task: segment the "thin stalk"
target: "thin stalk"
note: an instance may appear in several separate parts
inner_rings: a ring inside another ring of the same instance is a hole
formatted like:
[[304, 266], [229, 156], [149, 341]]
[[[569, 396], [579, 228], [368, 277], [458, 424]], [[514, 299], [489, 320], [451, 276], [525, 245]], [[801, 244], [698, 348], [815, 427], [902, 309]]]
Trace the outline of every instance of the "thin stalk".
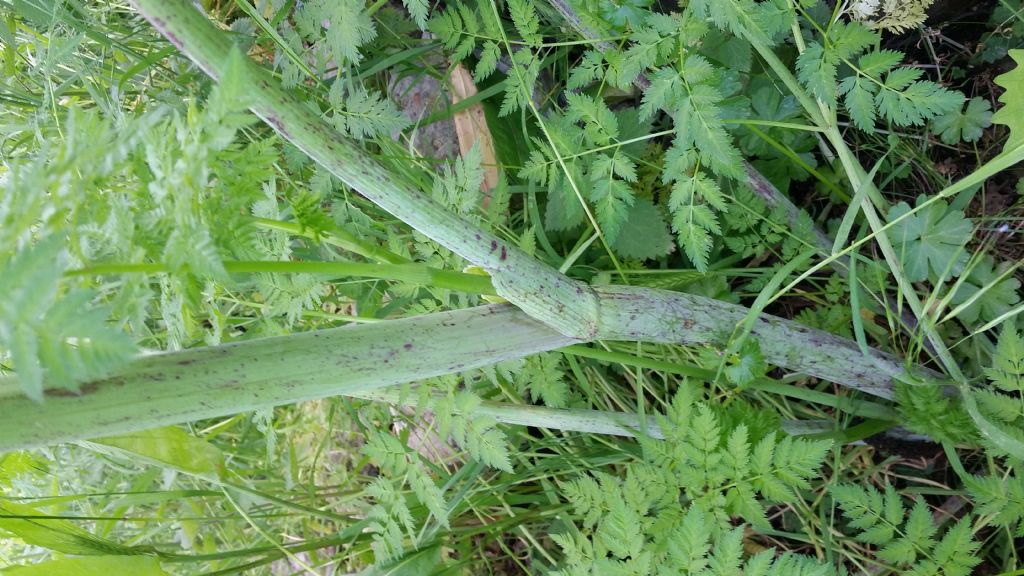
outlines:
[[[581, 409], [572, 409], [483, 401], [473, 411], [473, 416], [489, 416], [499, 423], [565, 431], [626, 437], [646, 436], [657, 439], [664, 439], [665, 435], [655, 416], [644, 416], [632, 413]], [[395, 390], [383, 389], [351, 395], [358, 398], [408, 407], [417, 406], [418, 398], [405, 399], [401, 393]], [[783, 422], [783, 430], [792, 435], [804, 435], [821, 434], [827, 425], [832, 427], [832, 422], [789, 420]], [[885, 421], [886, 426], [891, 427], [893, 423]]]
[[266, 229], [282, 231], [295, 236], [300, 236], [314, 240], [319, 240], [379, 262], [393, 264], [403, 264], [411, 262], [409, 259], [389, 251], [381, 247], [361, 239], [341, 228], [336, 227], [325, 234], [319, 234], [296, 223], [256, 217], [252, 217], [252, 222], [258, 227]]
[[[226, 271], [233, 274], [276, 273], [302, 273], [323, 275], [333, 277], [346, 277], [351, 276], [389, 280], [449, 289], [474, 294], [497, 295], [487, 276], [441, 270], [420, 264], [377, 264], [350, 262], [268, 261], [223, 261]], [[68, 271], [65, 275], [70, 276], [143, 273], [148, 274], [172, 272], [171, 268], [161, 263], [96, 263], [83, 268]]]

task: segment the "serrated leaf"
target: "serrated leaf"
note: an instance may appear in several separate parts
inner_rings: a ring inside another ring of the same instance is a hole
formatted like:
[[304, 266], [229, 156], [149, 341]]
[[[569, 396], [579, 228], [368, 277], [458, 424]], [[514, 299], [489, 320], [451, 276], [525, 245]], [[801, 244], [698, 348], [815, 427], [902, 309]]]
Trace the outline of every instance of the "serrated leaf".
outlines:
[[629, 186], [621, 180], [610, 178], [603, 178], [593, 182], [590, 197], [595, 206], [595, 213], [597, 221], [604, 235], [610, 243], [614, 243], [626, 222], [628, 218], [630, 208], [633, 204], [635, 197]]
[[991, 122], [1008, 126], [1011, 134], [1004, 146], [1004, 151], [1010, 151], [1024, 145], [1024, 49], [1009, 50], [1009, 56], [1018, 64], [1014, 69], [995, 78], [994, 82], [1006, 90], [998, 100], [1004, 105], [992, 117]]
[[949, 90], [933, 82], [918, 80], [908, 84], [909, 78], [920, 76], [919, 71], [909, 75], [900, 73], [912, 69], [903, 68], [889, 73], [884, 86], [875, 97], [876, 105], [881, 116], [899, 126], [918, 126], [930, 119], [956, 109], [963, 104], [964, 98], [963, 94]]
[[[957, 288], [950, 301], [957, 307], [956, 317], [966, 325], [972, 325], [979, 320], [986, 322], [993, 321], [1009, 311], [1020, 302], [1020, 281], [1011, 274], [1004, 274], [1011, 265], [1007, 262], [996, 264], [993, 257], [985, 255], [970, 270], [966, 279]], [[961, 304], [967, 304], [965, 308], [959, 309]]]
[[861, 72], [875, 79], [880, 79], [881, 75], [889, 71], [900, 63], [904, 59], [904, 54], [900, 52], [892, 50], [878, 50], [866, 54], [860, 57], [858, 63], [858, 67]]
[[489, 41], [484, 44], [480, 58], [474, 70], [474, 81], [479, 82], [489, 77], [497, 68], [497, 64], [501, 56], [501, 52], [497, 43]]
[[1006, 392], [1024, 392], [1024, 339], [1017, 330], [1013, 327], [1012, 322], [1006, 322], [1000, 334], [993, 358], [991, 367], [985, 369], [985, 373], [995, 386]]
[[768, 367], [757, 339], [749, 338], [744, 341], [734, 358], [728, 358], [728, 364], [723, 372], [729, 381], [741, 388], [748, 385], [764, 375], [767, 371]]
[[828, 104], [835, 103], [837, 94], [836, 80], [837, 70], [837, 60], [832, 54], [828, 53], [822, 45], [816, 42], [810, 42], [798, 58], [796, 66], [798, 78], [810, 91], [816, 97]]
[[531, 0], [508, 0], [509, 11], [516, 28], [520, 34], [531, 46], [538, 47], [542, 44], [542, 39], [539, 33], [539, 19]]
[[413, 19], [421, 30], [426, 30], [427, 26], [427, 18], [429, 10], [429, 4], [427, 0], [402, 0], [404, 5]]
[[844, 78], [839, 87], [839, 92], [844, 95], [844, 103], [855, 125], [862, 130], [869, 131], [874, 129], [876, 120], [875, 96], [878, 89], [877, 85], [868, 78], [857, 75]]

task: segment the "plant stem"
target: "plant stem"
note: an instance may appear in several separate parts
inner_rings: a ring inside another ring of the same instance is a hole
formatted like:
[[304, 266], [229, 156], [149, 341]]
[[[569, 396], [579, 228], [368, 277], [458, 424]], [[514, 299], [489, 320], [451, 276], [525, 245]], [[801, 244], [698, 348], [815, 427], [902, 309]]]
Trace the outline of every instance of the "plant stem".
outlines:
[[[441, 270], [420, 264], [379, 264], [348, 262], [268, 261], [223, 261], [224, 267], [229, 273], [240, 274], [265, 273], [303, 273], [342, 277], [352, 276], [390, 280], [437, 287], [475, 294], [496, 295], [488, 276]], [[67, 276], [143, 273], [151, 274], [173, 272], [170, 268], [161, 263], [99, 263], [66, 272]]]
[[0, 379], [0, 453], [89, 438], [119, 434], [341, 394], [361, 393], [385, 386], [458, 372], [565, 346], [575, 342], [508, 305], [492, 305], [372, 324], [366, 324], [140, 357], [115, 375], [81, 385], [80, 394], [49, 388], [43, 403], [34, 402], [22, 394], [16, 376]]
[[[321, 165], [375, 203], [448, 248], [489, 271], [498, 294], [561, 334], [578, 340], [615, 339], [682, 344], [723, 344], [749, 311], [745, 308], [702, 297], [642, 288], [608, 286], [592, 287], [567, 277], [537, 261], [501, 238], [482, 230], [439, 205], [421, 191], [408, 186], [327, 125], [312, 110], [278, 87], [275, 79], [250, 60], [243, 58], [253, 111]], [[889, 398], [892, 380], [911, 377], [896, 357], [871, 350], [868, 362], [854, 342], [788, 321], [763, 315], [751, 332], [760, 342], [765, 358], [779, 366]], [[231, 46], [226, 37], [187, 1], [132, 0], [152, 24], [212, 76], [219, 77], [230, 63]], [[919, 370], [915, 373], [937, 378], [931, 371]]]
[[326, 234], [318, 234], [296, 223], [256, 217], [251, 218], [255, 225], [261, 228], [286, 232], [292, 235], [300, 236], [315, 240], [321, 240], [326, 243], [345, 249], [365, 257], [379, 262], [393, 264], [407, 264], [410, 260], [376, 245], [363, 240], [338, 227], [332, 229]]
[[231, 65], [233, 53], [242, 60], [250, 109], [280, 134], [345, 183], [385, 210], [424, 234], [489, 272], [499, 294], [534, 317], [543, 319], [562, 334], [588, 340], [596, 331], [596, 297], [584, 283], [569, 278], [525, 253], [513, 243], [473, 225], [436, 202], [428, 195], [396, 176], [324, 122], [314, 110], [282, 88], [272, 75], [233, 48], [230, 40], [187, 0], [133, 0], [132, 2], [153, 26], [210, 76], [218, 80]]

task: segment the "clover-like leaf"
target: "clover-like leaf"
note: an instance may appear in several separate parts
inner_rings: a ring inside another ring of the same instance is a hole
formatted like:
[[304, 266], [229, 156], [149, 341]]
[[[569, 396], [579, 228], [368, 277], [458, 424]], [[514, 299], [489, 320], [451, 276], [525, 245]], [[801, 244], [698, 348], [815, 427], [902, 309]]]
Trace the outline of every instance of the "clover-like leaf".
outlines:
[[[889, 236], [902, 262], [907, 278], [912, 281], [922, 281], [931, 277], [936, 280], [944, 279], [948, 274], [959, 275], [967, 258], [963, 247], [971, 237], [973, 226], [961, 210], [951, 210], [944, 201], [935, 201], [915, 213], [908, 216], [889, 228]], [[912, 211], [907, 203], [900, 202], [890, 210], [887, 219], [891, 222]], [[917, 199], [917, 207], [922, 206], [928, 199], [922, 195]]]

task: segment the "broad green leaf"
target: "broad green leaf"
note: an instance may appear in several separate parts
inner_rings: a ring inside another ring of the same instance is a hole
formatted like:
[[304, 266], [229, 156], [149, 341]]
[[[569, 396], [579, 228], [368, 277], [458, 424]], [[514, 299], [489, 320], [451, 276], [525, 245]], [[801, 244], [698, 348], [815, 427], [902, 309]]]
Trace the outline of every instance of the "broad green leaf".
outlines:
[[932, 125], [932, 132], [939, 135], [943, 142], [950, 145], [955, 145], [961, 141], [970, 142], [977, 141], [981, 136], [984, 129], [991, 125], [992, 119], [991, 105], [988, 100], [981, 98], [971, 98], [964, 110], [954, 109], [936, 118]]
[[624, 30], [628, 28], [637, 28], [649, 14], [648, 10], [653, 0], [601, 0], [598, 5], [602, 18], [617, 30]]
[[65, 558], [43, 562], [35, 565], [16, 566], [0, 570], [0, 574], [12, 576], [170, 576], [163, 569], [156, 558], [144, 556], [99, 556], [80, 558]]
[[728, 365], [724, 370], [726, 378], [731, 382], [742, 388], [765, 374], [768, 368], [757, 340], [752, 338], [747, 338], [732, 358], [727, 359]]
[[631, 207], [626, 221], [612, 245], [616, 253], [625, 258], [643, 260], [659, 258], [668, 254], [673, 250], [673, 241], [666, 221], [659, 208], [648, 199], [637, 199]]
[[[915, 282], [933, 278], [943, 278], [950, 274], [959, 275], [967, 256], [963, 248], [970, 238], [973, 228], [971, 222], [965, 218], [962, 211], [948, 209], [946, 202], [936, 201], [891, 227], [888, 233], [902, 262], [908, 279]], [[901, 201], [890, 210], [887, 218], [891, 221], [911, 211], [909, 205]], [[922, 196], [917, 199], [920, 207], [927, 199]]]
[[93, 443], [116, 448], [157, 464], [193, 474], [214, 478], [218, 477], [223, 467], [223, 456], [218, 448], [207, 442], [188, 433], [180, 427], [170, 426], [127, 434], [93, 439]]

